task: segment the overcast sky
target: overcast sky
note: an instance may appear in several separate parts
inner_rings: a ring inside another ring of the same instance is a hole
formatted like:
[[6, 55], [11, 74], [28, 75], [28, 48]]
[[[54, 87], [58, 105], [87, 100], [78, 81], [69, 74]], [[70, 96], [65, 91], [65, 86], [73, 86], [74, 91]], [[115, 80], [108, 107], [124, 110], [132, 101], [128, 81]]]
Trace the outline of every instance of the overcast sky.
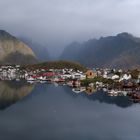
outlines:
[[47, 44], [48, 49], [50, 50], [52, 54], [60, 53], [64, 46], [74, 41], [84, 41], [93, 38], [97, 38], [101, 36], [114, 35], [121, 32], [128, 32], [140, 37], [140, 0], [0, 0], [0, 29], [3, 29], [17, 36], [24, 36], [30, 38], [39, 42]]

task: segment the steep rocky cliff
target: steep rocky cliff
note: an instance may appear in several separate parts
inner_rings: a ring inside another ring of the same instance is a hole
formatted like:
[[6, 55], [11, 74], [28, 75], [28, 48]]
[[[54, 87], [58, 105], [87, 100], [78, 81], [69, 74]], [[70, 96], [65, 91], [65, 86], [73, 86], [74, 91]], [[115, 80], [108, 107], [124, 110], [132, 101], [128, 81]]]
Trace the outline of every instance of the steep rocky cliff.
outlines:
[[37, 61], [37, 59], [33, 51], [25, 44], [21, 41], [15, 37], [11, 35], [7, 32], [3, 30], [0, 30], [0, 64], [29, 64], [36, 63]]

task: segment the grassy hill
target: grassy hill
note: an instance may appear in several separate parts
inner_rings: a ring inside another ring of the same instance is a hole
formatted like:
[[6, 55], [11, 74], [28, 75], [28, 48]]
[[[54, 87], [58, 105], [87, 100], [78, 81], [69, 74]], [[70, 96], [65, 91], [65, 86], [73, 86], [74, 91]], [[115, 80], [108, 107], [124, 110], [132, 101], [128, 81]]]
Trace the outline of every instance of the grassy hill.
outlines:
[[31, 69], [43, 68], [54, 69], [58, 69], [69, 68], [67, 69], [71, 68], [77, 70], [85, 71], [86, 69], [87, 68], [79, 63], [70, 61], [63, 61], [59, 60], [61, 61], [50, 61], [42, 63], [31, 65], [27, 65], [23, 67]]

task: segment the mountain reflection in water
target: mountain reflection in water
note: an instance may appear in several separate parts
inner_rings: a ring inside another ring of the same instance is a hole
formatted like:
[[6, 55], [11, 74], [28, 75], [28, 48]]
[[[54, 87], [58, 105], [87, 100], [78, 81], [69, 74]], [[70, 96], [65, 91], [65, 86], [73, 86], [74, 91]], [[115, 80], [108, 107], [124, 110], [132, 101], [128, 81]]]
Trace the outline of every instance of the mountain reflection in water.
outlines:
[[[0, 82], [0, 110], [4, 110], [5, 109], [11, 105], [22, 99], [31, 93], [32, 93], [32, 91], [35, 87], [35, 85], [33, 84], [29, 84], [25, 82], [1, 81]], [[133, 103], [129, 99], [127, 96], [119, 96], [111, 97], [106, 94], [108, 93], [106, 93], [101, 90], [98, 91], [97, 89], [87, 87], [85, 91], [81, 92], [82, 93], [76, 93], [71, 90], [73, 89], [66, 86], [63, 87], [63, 88], [66, 94], [70, 94], [70, 96], [76, 97], [78, 98], [80, 96], [86, 97], [88, 99], [92, 101], [99, 101], [101, 103], [114, 104], [118, 106], [123, 108], [131, 106]], [[41, 89], [36, 88], [35, 90], [39, 93]], [[47, 86], [48, 86], [48, 84], [44, 84]], [[78, 92], [78, 88], [77, 91]]]
[[92, 101], [99, 101], [101, 103], [114, 104], [118, 106], [119, 107], [125, 108], [131, 106], [133, 103], [129, 98], [128, 96], [107, 96], [109, 95], [105, 92], [101, 90], [98, 90], [94, 88], [91, 88], [87, 87], [85, 91], [82, 92], [77, 94], [73, 92], [72, 94], [67, 90], [71, 90], [72, 89], [64, 88], [66, 93], [70, 94], [75, 97], [82, 96], [87, 98]]
[[0, 110], [6, 109], [6, 108], [15, 103], [19, 100], [20, 100], [31, 93], [34, 87], [34, 85], [31, 85], [24, 82], [15, 82], [11, 81], [13, 82], [7, 81], [0, 81]]

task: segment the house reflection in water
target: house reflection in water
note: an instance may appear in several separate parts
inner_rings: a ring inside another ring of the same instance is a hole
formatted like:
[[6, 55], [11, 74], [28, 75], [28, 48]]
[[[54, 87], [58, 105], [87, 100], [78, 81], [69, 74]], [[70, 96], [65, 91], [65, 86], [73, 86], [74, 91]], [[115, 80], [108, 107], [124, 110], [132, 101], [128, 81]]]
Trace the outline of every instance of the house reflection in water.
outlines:
[[103, 90], [92, 87], [85, 87], [85, 89], [83, 92], [84, 87], [80, 88], [82, 87], [76, 87], [78, 88], [74, 88], [72, 91], [76, 93], [79, 93], [77, 94], [73, 94], [73, 98], [74, 97], [75, 97], [74, 95], [83, 96], [90, 100], [95, 101], [97, 101], [101, 103], [112, 104], [114, 104], [119, 107], [124, 108], [128, 107], [132, 105], [133, 105], [133, 103], [128, 96], [115, 96], [111, 97], [113, 96], [108, 96], [107, 92], [103, 91]]
[[22, 99], [31, 93], [31, 91], [34, 89], [34, 85], [26, 84], [28, 83], [18, 82], [2, 81], [0, 81], [0, 110], [4, 110], [5, 109], [11, 105], [17, 102], [17, 101]]
[[72, 91], [75, 93], [84, 93], [88, 95], [92, 95], [93, 93], [97, 92], [97, 89], [93, 87], [74, 87], [76, 88], [72, 88]]
[[86, 87], [85, 93], [88, 95], [92, 95], [93, 93], [97, 92], [97, 89], [93, 87]]

